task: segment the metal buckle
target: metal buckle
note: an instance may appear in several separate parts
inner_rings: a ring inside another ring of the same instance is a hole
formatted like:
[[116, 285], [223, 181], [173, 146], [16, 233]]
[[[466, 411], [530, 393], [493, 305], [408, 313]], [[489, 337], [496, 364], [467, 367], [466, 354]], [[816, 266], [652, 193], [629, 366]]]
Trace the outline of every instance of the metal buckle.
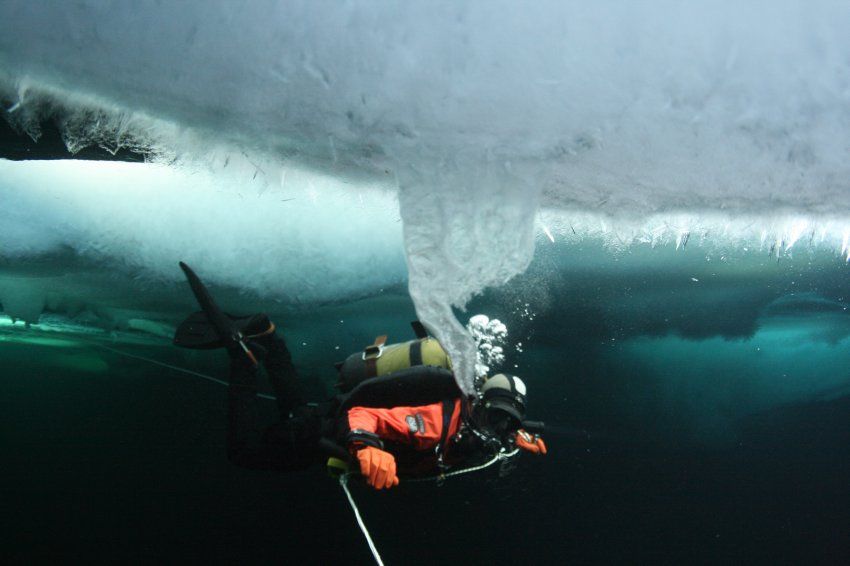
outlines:
[[362, 355], [362, 360], [365, 361], [368, 359], [377, 359], [381, 357], [383, 353], [384, 347], [383, 345], [375, 346], [377, 345], [369, 345], [364, 351]]

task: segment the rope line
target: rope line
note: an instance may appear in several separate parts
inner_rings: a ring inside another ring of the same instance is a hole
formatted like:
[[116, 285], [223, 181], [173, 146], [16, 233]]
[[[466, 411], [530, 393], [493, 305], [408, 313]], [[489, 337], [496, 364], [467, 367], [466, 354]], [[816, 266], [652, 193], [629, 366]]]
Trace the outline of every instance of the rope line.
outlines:
[[[129, 353], [95, 342], [83, 339], [78, 339], [93, 346], [105, 349], [116, 354], [130, 358], [139, 360], [170, 369], [207, 380], [225, 386], [229, 386], [226, 381], [204, 374], [176, 366], [138, 355]], [[271, 400], [276, 400], [276, 397], [267, 394], [257, 393], [258, 397]]]
[[365, 537], [369, 547], [378, 566], [384, 566], [380, 555], [361, 516], [358, 508], [352, 496], [348, 487], [348, 478], [351, 473], [345, 473], [340, 475], [339, 481], [345, 493], [355, 515], [358, 524]]
[[485, 469], [502, 460], [506, 460], [514, 456], [520, 452], [516, 447], [513, 451], [508, 452], [503, 449], [490, 460], [480, 465], [462, 469], [434, 476], [419, 478], [409, 478], [404, 481], [407, 483], [413, 482], [436, 481], [441, 481], [448, 478]]
[[[363, 520], [358, 508], [348, 487], [348, 481], [350, 476], [355, 475], [359, 475], [354, 472], [347, 472], [339, 475], [339, 482], [345, 493], [354, 513], [358, 524], [364, 536], [378, 566], [383, 566], [383, 562], [367, 528]], [[520, 451], [516, 447], [513, 451], [508, 452], [503, 449], [488, 461], [480, 465], [462, 469], [440, 475], [421, 478], [410, 478], [405, 480], [405, 483], [411, 482], [440, 481], [447, 478], [456, 476], [481, 470], [491, 466], [497, 462], [502, 460], [506, 460], [514, 456]]]

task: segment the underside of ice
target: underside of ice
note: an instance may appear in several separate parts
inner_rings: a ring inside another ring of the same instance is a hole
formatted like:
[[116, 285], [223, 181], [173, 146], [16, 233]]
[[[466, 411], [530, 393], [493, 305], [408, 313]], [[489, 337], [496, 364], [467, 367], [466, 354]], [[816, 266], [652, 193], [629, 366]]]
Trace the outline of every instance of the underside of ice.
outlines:
[[29, 2], [4, 2], [0, 8], [0, 89], [8, 121], [36, 138], [46, 116], [59, 122], [70, 150], [92, 143], [114, 150], [125, 145], [146, 153], [153, 164], [96, 172], [82, 164], [1, 164], [3, 201], [2, 254], [33, 254], [61, 245], [169, 277], [178, 258], [198, 263], [212, 280], [292, 300], [312, 301], [371, 292], [404, 279], [402, 248], [418, 313], [455, 356], [461, 385], [471, 391], [475, 347], [451, 311], [486, 286], [498, 285], [526, 268], [538, 233], [549, 239], [598, 236], [616, 248], [639, 242], [736, 247], [761, 246], [778, 255], [805, 246], [826, 246], [846, 255], [850, 148], [850, 6], [832, 2], [596, 3], [540, 2], [533, 7], [509, 2], [364, 3], [226, 2], [74, 2], [35, 11]]

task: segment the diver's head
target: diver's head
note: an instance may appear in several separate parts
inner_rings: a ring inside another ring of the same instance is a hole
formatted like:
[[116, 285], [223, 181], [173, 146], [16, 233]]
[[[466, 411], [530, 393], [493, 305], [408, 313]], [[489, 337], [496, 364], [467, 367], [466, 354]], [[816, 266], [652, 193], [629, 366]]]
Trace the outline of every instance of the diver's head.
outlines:
[[496, 374], [486, 380], [480, 388], [480, 396], [473, 409], [472, 416], [476, 426], [483, 432], [487, 434], [503, 440], [513, 435], [520, 427], [525, 416], [526, 398], [526, 387], [522, 380], [515, 376], [504, 374]]

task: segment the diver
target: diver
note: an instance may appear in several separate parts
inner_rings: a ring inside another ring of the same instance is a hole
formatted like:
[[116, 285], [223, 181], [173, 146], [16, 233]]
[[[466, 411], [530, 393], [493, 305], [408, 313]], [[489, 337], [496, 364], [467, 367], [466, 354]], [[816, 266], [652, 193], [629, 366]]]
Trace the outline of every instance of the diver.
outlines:
[[[483, 380], [476, 400], [464, 397], [453, 378], [450, 360], [435, 339], [428, 337], [421, 323], [412, 323], [418, 339], [403, 344], [387, 345], [383, 335], [370, 346], [339, 364], [341, 394], [325, 403], [309, 404], [305, 401], [287, 344], [266, 315], [237, 318], [222, 313], [200, 280], [186, 264], [180, 264], [202, 309], [189, 317], [176, 331], [175, 345], [191, 348], [226, 348], [230, 358], [227, 424], [227, 454], [230, 461], [244, 468], [282, 471], [304, 469], [329, 457], [353, 466], [375, 490], [398, 486], [400, 477], [438, 476], [456, 468], [479, 464], [500, 454], [514, 454], [521, 450], [540, 455], [547, 454], [541, 435], [543, 424], [525, 420], [526, 386], [519, 377], [500, 373]], [[263, 366], [277, 400], [280, 420], [265, 427], [258, 419], [258, 367]]]

